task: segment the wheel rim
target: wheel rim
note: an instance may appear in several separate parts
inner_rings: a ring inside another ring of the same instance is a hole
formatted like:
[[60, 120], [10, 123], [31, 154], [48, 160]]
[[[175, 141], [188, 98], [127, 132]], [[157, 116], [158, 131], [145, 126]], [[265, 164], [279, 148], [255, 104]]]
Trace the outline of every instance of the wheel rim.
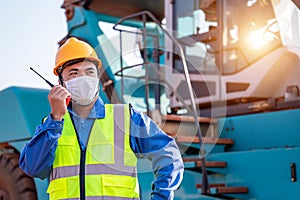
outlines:
[[9, 198], [8, 194], [4, 191], [0, 189], [0, 200], [9, 200]]

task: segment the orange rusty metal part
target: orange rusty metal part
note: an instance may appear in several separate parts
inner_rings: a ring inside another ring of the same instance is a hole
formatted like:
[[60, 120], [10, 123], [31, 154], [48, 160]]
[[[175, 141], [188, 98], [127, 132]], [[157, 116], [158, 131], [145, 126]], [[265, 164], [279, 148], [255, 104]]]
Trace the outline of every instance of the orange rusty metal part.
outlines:
[[99, 13], [117, 17], [121, 18], [132, 14], [147, 10], [154, 14], [157, 19], [162, 20], [164, 16], [164, 1], [160, 0], [64, 0], [64, 1], [61, 7], [66, 9], [66, 15], [69, 20], [72, 15], [72, 6], [80, 6], [94, 11]]

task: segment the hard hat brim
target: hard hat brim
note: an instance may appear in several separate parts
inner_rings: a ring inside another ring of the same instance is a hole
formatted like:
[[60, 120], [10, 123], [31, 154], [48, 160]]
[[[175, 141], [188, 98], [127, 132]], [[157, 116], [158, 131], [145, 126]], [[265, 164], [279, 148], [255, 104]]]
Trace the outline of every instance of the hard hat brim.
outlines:
[[87, 61], [91, 62], [96, 65], [97, 69], [100, 69], [102, 67], [102, 63], [101, 60], [97, 59], [93, 57], [86, 57], [84, 58], [79, 58], [67, 61], [67, 62], [62, 63], [58, 63], [58, 64], [54, 69], [53, 71], [56, 76], [57, 76], [68, 66], [81, 62]]

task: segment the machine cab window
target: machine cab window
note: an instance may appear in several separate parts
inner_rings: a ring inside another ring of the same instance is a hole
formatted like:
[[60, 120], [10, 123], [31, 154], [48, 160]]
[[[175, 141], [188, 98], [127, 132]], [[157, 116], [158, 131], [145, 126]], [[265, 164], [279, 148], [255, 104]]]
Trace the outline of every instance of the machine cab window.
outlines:
[[[203, 0], [190, 0], [188, 1], [183, 0], [179, 1], [175, 1], [173, 20], [173, 26], [177, 33], [177, 37], [184, 48], [189, 69], [191, 73], [214, 73], [218, 72], [224, 75], [236, 73], [240, 71], [256, 61], [271, 51], [281, 46], [281, 42], [278, 25], [276, 20], [271, 1], [250, 0], [246, 1], [227, 0], [225, 1]], [[174, 59], [174, 67], [178, 72], [182, 71], [180, 59]]]

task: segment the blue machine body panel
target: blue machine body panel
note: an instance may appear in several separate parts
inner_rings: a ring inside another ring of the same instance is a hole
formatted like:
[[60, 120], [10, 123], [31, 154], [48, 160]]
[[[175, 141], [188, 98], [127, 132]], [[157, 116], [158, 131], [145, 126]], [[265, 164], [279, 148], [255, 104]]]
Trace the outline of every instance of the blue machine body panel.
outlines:
[[[270, 112], [266, 112], [241, 116], [236, 116], [219, 119], [219, 123], [224, 125], [223, 129], [220, 129], [220, 138], [228, 138], [233, 139], [234, 144], [226, 147], [224, 151], [213, 151], [214, 148], [219, 148], [217, 143], [210, 152], [207, 152], [206, 161], [222, 161], [227, 163], [226, 168], [209, 168], [209, 183], [225, 183], [229, 187], [247, 186], [250, 191], [246, 194], [228, 194], [227, 198], [246, 199], [287, 199], [296, 200], [300, 198], [300, 194], [298, 189], [300, 185], [298, 172], [293, 177], [290, 165], [294, 164], [296, 173], [300, 170], [300, 134], [298, 134], [300, 127], [298, 121], [300, 118], [300, 109]], [[186, 167], [182, 184], [179, 189], [175, 192], [175, 199], [186, 199], [190, 200], [199, 199], [224, 199], [226, 195], [222, 197], [201, 195], [201, 188], [196, 188], [196, 184], [201, 184], [202, 177], [201, 173], [190, 170]], [[142, 188], [144, 188], [144, 196], [150, 195], [150, 186], [154, 176], [149, 168], [149, 161], [142, 161], [140, 165], [144, 172], [140, 174]], [[211, 188], [212, 195], [215, 188]]]
[[49, 114], [50, 108], [47, 97], [49, 90], [20, 87], [10, 87], [5, 89], [0, 92], [0, 102], [1, 110], [0, 110], [2, 118], [1, 117], [0, 138], [0, 142], [14, 141], [19, 140], [28, 139], [32, 137], [34, 133], [36, 125], [40, 123], [42, 118]]

